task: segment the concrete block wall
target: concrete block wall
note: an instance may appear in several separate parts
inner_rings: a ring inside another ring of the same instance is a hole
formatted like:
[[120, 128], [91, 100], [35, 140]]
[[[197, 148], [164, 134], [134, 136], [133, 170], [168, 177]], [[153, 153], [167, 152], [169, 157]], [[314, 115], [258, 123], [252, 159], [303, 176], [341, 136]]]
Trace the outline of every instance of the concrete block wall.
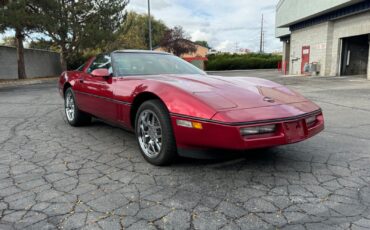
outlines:
[[[367, 72], [367, 79], [370, 80], [370, 53], [369, 51], [369, 56], [368, 61], [369, 59], [368, 63]], [[369, 48], [370, 46], [370, 41], [369, 43]]]
[[340, 57], [339, 59], [335, 58], [333, 59], [332, 55], [332, 51], [334, 48], [336, 49], [340, 48], [333, 42], [334, 38], [333, 36], [334, 28], [334, 22], [328, 22], [328, 28], [326, 41], [327, 45], [326, 44], [325, 59], [325, 65], [322, 66], [321, 69], [322, 76], [328, 76], [332, 75], [333, 76], [331, 73], [331, 70], [332, 64], [337, 62], [338, 60], [340, 63]]
[[284, 73], [285, 71], [287, 72], [289, 71], [290, 63], [290, 41], [288, 40], [284, 41], [283, 42], [283, 58], [282, 56], [283, 65], [286, 65], [282, 67], [285, 68], [287, 69], [283, 69]]
[[[59, 75], [62, 71], [60, 63], [60, 54], [55, 52], [33, 49], [25, 49], [25, 57], [26, 73], [28, 78], [55, 76]], [[17, 55], [16, 48], [4, 46], [0, 46], [0, 79], [18, 79]]]
[[[332, 43], [334, 48], [330, 52], [331, 52], [332, 62], [330, 66], [330, 75], [335, 76], [340, 74], [339, 65], [340, 61], [341, 49], [341, 38], [366, 34], [370, 34], [370, 11], [364, 13], [355, 15], [337, 20], [334, 22], [333, 39]], [[370, 70], [368, 67], [368, 71]], [[369, 61], [370, 63], [370, 58]]]
[[[301, 58], [302, 46], [310, 46], [310, 62], [319, 62], [321, 66], [320, 76], [336, 76], [340, 75], [341, 49], [341, 39], [347, 37], [355, 36], [359, 35], [370, 34], [370, 11], [346, 17], [333, 21], [323, 23], [295, 31], [291, 32], [291, 44], [290, 59], [300, 58], [294, 63], [290, 62], [291, 65], [289, 71], [290, 74], [298, 75], [301, 74]], [[370, 80], [370, 68], [368, 68], [368, 77]], [[368, 66], [370, 67], [370, 57]]]
[[[328, 36], [329, 27], [331, 26], [330, 22], [322, 23], [321, 24], [295, 31], [292, 32], [291, 37], [290, 65], [289, 72], [290, 74], [299, 75], [301, 74], [301, 70], [302, 46], [310, 46], [310, 62], [316, 62], [320, 63], [321, 67], [320, 75], [324, 76], [324, 72], [326, 61], [326, 55]], [[291, 61], [298, 58], [298, 60], [294, 62]]]

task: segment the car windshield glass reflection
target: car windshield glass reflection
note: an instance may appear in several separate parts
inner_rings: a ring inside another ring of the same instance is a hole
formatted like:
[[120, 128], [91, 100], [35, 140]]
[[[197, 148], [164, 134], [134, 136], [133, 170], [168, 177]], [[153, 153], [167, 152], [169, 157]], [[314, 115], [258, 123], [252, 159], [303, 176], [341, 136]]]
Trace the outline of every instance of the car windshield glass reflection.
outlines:
[[146, 53], [113, 53], [113, 65], [116, 77], [117, 76], [148, 75], [173, 74], [200, 74], [204, 75], [205, 73], [196, 67], [189, 63], [175, 56], [171, 55], [164, 54]]

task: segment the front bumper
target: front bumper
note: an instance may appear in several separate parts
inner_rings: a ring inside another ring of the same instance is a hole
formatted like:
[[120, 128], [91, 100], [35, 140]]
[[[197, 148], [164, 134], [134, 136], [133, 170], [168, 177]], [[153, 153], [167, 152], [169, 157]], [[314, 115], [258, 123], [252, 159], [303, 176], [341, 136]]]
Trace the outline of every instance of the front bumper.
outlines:
[[[240, 150], [254, 149], [271, 147], [299, 142], [307, 139], [321, 132], [324, 128], [324, 119], [321, 111], [316, 111], [316, 112], [304, 114], [296, 117], [291, 117], [283, 119], [263, 121], [258, 123], [248, 124], [234, 124], [218, 123], [214, 121], [198, 120], [192, 118], [171, 114], [172, 124], [178, 148], [183, 150], [200, 149], [217, 149]], [[275, 124], [277, 128], [274, 133], [262, 134], [246, 136], [241, 136], [240, 129], [248, 127], [267, 125]], [[178, 120], [196, 121], [202, 124], [203, 129], [197, 129], [178, 126], [176, 122]], [[305, 119], [314, 115], [317, 117], [316, 122], [309, 126], [306, 124]]]

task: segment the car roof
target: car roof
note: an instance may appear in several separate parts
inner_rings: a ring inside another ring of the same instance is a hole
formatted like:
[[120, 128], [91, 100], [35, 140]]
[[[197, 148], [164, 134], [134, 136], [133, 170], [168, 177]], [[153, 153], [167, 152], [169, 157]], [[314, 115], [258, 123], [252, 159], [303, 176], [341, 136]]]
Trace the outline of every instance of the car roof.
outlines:
[[111, 52], [114, 53], [141, 53], [154, 54], [158, 54], [171, 55], [170, 53], [159, 51], [143, 50], [125, 49], [127, 50], [118, 50]]

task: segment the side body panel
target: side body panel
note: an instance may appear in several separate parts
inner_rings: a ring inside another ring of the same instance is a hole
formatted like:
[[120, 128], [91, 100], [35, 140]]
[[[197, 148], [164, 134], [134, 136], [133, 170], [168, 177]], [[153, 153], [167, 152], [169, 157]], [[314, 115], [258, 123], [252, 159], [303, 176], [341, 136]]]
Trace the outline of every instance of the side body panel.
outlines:
[[93, 77], [89, 74], [85, 73], [81, 73], [80, 76], [78, 89], [74, 88], [76, 94], [79, 101], [81, 105], [81, 109], [89, 113], [101, 118], [106, 119], [110, 121], [115, 121], [117, 118], [117, 109], [116, 104], [113, 100], [109, 100], [113, 98], [113, 89], [112, 78]]

